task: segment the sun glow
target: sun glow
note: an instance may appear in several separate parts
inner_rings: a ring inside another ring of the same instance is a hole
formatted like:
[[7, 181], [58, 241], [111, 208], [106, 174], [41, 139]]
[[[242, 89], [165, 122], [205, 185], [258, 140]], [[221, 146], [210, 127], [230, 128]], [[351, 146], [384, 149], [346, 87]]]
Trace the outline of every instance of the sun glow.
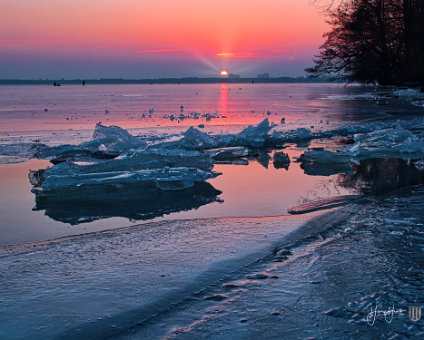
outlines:
[[222, 71], [221, 71], [220, 75], [223, 77], [227, 77], [228, 76], [228, 72], [224, 70]]

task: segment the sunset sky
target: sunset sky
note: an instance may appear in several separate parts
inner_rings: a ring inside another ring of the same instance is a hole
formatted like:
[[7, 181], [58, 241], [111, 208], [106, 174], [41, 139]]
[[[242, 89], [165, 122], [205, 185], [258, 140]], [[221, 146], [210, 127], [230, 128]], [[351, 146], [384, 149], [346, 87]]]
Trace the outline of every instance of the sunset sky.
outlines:
[[323, 41], [322, 35], [328, 28], [319, 9], [312, 4], [312, 0], [86, 0], [0, 0], [0, 78], [23, 78], [27, 79], [50, 78], [87, 78], [114, 77], [133, 78], [199, 76], [218, 76], [223, 69], [242, 76], [255, 76], [259, 73], [267, 72], [274, 76], [293, 76], [304, 75], [304, 68], [311, 65], [313, 56]]

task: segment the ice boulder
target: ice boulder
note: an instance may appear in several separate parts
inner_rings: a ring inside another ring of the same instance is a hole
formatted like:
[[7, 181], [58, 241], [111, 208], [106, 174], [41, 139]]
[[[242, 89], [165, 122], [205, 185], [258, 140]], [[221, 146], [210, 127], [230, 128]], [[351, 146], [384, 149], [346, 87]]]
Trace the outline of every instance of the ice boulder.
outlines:
[[185, 132], [183, 137], [179, 143], [179, 145], [185, 148], [192, 149], [207, 149], [212, 148], [217, 146], [215, 139], [207, 134], [193, 127], [191, 127]]
[[311, 130], [304, 128], [298, 128], [296, 131], [297, 136], [300, 140], [311, 139], [312, 137], [312, 135]]
[[277, 126], [274, 124], [270, 124], [268, 118], [267, 118], [255, 126], [249, 126], [235, 136], [236, 143], [243, 146], [258, 147], [262, 147], [267, 140], [268, 134], [273, 127]]
[[80, 147], [85, 148], [93, 149], [101, 151], [112, 152], [123, 152], [132, 149], [142, 149], [146, 147], [146, 142], [132, 135], [127, 131], [117, 126], [112, 125], [108, 127], [101, 124], [102, 123], [97, 123], [93, 135], [93, 140], [89, 142], [81, 144]]

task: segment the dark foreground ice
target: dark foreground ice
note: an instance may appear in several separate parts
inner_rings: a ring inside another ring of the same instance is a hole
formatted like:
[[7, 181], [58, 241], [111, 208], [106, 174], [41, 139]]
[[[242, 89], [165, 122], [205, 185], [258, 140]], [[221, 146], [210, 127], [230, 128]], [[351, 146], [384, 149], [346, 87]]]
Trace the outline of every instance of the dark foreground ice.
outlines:
[[422, 284], [424, 277], [424, 261], [422, 255], [424, 248], [424, 215], [420, 209], [424, 195], [424, 187], [419, 185], [363, 205], [354, 205], [318, 218], [281, 243], [273, 252], [240, 269], [230, 277], [215, 283], [211, 288], [163, 314], [137, 326], [122, 338], [136, 339], [159, 336], [166, 338], [194, 339], [198, 338], [219, 339], [370, 339], [420, 338], [424, 336], [424, 320], [411, 321], [407, 313], [410, 306], [422, 306], [424, 299]]
[[[424, 217], [421, 207], [424, 196], [424, 186], [414, 186], [362, 203], [354, 203], [322, 215], [314, 214], [315, 218], [299, 228], [306, 219], [301, 216], [265, 218], [195, 220], [164, 222], [40, 243], [1, 248], [1, 314], [0, 339], [30, 338], [93, 339], [116, 338], [143, 339], [169, 338], [196, 339], [315, 338], [320, 339], [365, 338], [417, 338], [424, 335], [424, 319], [413, 323], [408, 316], [408, 306], [422, 306], [424, 299], [423, 283]], [[376, 307], [378, 311], [396, 310], [392, 317], [388, 314], [372, 314]]]

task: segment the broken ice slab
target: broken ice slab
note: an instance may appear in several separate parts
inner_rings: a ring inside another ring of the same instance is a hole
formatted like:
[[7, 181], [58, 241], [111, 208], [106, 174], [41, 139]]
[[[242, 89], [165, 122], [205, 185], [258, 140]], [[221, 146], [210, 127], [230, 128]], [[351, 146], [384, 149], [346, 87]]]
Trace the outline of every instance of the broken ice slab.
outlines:
[[214, 159], [215, 160], [227, 160], [237, 158], [245, 157], [249, 155], [249, 149], [245, 147], [240, 146], [238, 147], [230, 147], [211, 149], [210, 149], [205, 152], [210, 155], [210, 157]]
[[[217, 176], [221, 173], [210, 172], [194, 168], [183, 167], [156, 169], [132, 170], [93, 172], [87, 171], [87, 168], [92, 170], [91, 165], [85, 166], [81, 166], [70, 162], [65, 162], [40, 172], [40, 176], [41, 182], [35, 185], [41, 187], [42, 191], [41, 195], [50, 191], [66, 188], [71, 192], [73, 187], [86, 186], [92, 186], [108, 184], [117, 186], [125, 184], [136, 183], [143, 183], [147, 189], [152, 188], [163, 190], [181, 190], [193, 187], [197, 183]], [[34, 184], [36, 177], [34, 172], [30, 172], [30, 179]]]
[[286, 211], [291, 214], [303, 214], [315, 211], [334, 208], [349, 204], [349, 203], [358, 202], [367, 198], [366, 196], [358, 195], [343, 195], [341, 196], [333, 197], [324, 199], [320, 199], [297, 206], [290, 208]]
[[114, 171], [136, 170], [151, 169], [155, 169], [167, 167], [173, 168], [178, 167], [185, 167], [196, 168], [207, 171], [211, 170], [213, 166], [213, 160], [205, 153], [193, 150], [173, 149], [166, 149], [161, 148], [157, 149], [152, 148], [142, 152], [129, 153], [114, 159], [101, 161], [91, 165], [86, 165], [77, 169], [78, 173], [86, 173]]
[[78, 160], [101, 159], [109, 159], [117, 157], [120, 154], [117, 152], [111, 152], [95, 150], [87, 148], [84, 148], [79, 145], [71, 145], [67, 144], [56, 146], [48, 146], [44, 144], [32, 144], [29, 150], [29, 158], [47, 159], [51, 160], [53, 164], [57, 164], [69, 160], [73, 160], [78, 161]]
[[219, 160], [215, 161], [215, 164], [221, 164], [236, 165], [240, 165], [245, 166], [249, 165], [249, 160], [245, 158], [237, 158], [237, 159]]
[[235, 142], [239, 145], [253, 147], [262, 147], [266, 143], [268, 135], [271, 129], [275, 127], [275, 124], [270, 124], [268, 118], [267, 118], [255, 126], [249, 126], [242, 131], [238, 134], [234, 136]]
[[353, 157], [349, 155], [342, 153], [334, 152], [323, 150], [308, 150], [303, 153], [300, 157], [301, 166], [305, 173], [305, 174], [318, 176], [327, 176], [340, 173], [353, 174], [353, 169], [351, 163], [355, 161]]
[[94, 186], [67, 187], [45, 193], [35, 190], [35, 210], [45, 210], [45, 215], [55, 220], [73, 225], [113, 217], [123, 217], [132, 220], [145, 220], [180, 211], [187, 211], [217, 201], [217, 196], [223, 193], [206, 182], [201, 182], [188, 189], [180, 191], [161, 191], [154, 188], [147, 188], [144, 183], [137, 183], [123, 184], [118, 186], [107, 184]]
[[52, 159], [52, 163], [55, 164], [70, 160], [109, 159], [114, 158], [121, 154], [130, 150], [144, 150], [148, 144], [143, 140], [131, 135], [129, 132], [117, 126], [104, 126], [97, 122], [93, 135], [93, 140], [76, 145], [68, 145], [68, 144], [51, 147], [43, 144], [32, 144], [28, 151], [29, 158]]
[[422, 157], [424, 154], [424, 141], [415, 135], [410, 131], [398, 126], [397, 128], [393, 128], [370, 132], [365, 134], [355, 134], [354, 137], [355, 143], [344, 148], [340, 151], [346, 154], [362, 158], [374, 158], [395, 156], [412, 158], [410, 157]]
[[316, 164], [323, 163], [321, 164], [338, 163], [348, 163], [352, 160], [352, 156], [348, 154], [337, 152], [333, 152], [325, 150], [321, 148], [316, 148], [318, 149], [313, 149], [305, 151], [300, 157], [300, 161], [303, 163], [309, 163]]
[[287, 153], [286, 155], [284, 152], [275, 152], [273, 158], [273, 163], [275, 168], [278, 169], [283, 168], [287, 170], [288, 170], [290, 163], [290, 158]]
[[217, 143], [215, 139], [207, 134], [191, 126], [183, 135], [183, 137], [179, 143], [180, 146], [190, 149], [206, 149], [216, 147]]
[[132, 149], [142, 149], [146, 147], [146, 142], [136, 137], [131, 135], [128, 131], [117, 126], [112, 125], [108, 127], [101, 124], [102, 123], [97, 123], [93, 135], [93, 140], [79, 145], [83, 148], [87, 148], [93, 150], [105, 151], [114, 152], [121, 152], [126, 151]]
[[4, 161], [0, 163], [2, 164], [6, 164], [10, 157], [13, 157], [17, 159], [21, 158], [26, 160], [30, 158], [31, 156], [30, 150], [33, 145], [33, 143], [14, 143], [12, 144], [0, 144], [0, 155], [5, 157]]
[[393, 92], [393, 97], [398, 98], [406, 99], [423, 98], [424, 96], [424, 94], [419, 92], [419, 91], [409, 88], [410, 89], [405, 89], [397, 90]]
[[184, 134], [183, 138], [179, 141], [178, 145], [186, 148], [199, 149], [209, 149], [219, 147], [231, 147], [235, 146], [254, 147], [263, 147], [268, 140], [270, 130], [276, 126], [275, 124], [270, 124], [268, 119], [265, 119], [256, 126], [249, 126], [236, 135], [219, 135], [211, 136], [192, 127], [189, 128]]
[[[183, 148], [191, 150], [203, 150], [227, 147], [234, 147], [238, 146], [251, 147], [262, 147], [266, 145], [273, 144], [275, 141], [268, 132], [276, 125], [269, 123], [268, 119], [262, 120], [262, 122], [255, 126], [249, 126], [237, 134], [231, 134], [209, 135], [193, 127], [191, 127], [183, 133], [183, 137], [177, 141], [160, 143], [155, 145], [156, 148]], [[280, 143], [280, 139], [278, 139], [277, 143]]]
[[[52, 175], [61, 176], [77, 176], [80, 174], [96, 174], [99, 176], [104, 173], [145, 170], [152, 169], [162, 169], [166, 167], [175, 168], [185, 167], [188, 165], [192, 168], [197, 168], [206, 171], [210, 171], [213, 167], [213, 161], [208, 155], [192, 150], [170, 149], [164, 149], [152, 150], [154, 149], [143, 152], [137, 152], [118, 157], [110, 160], [105, 160], [91, 164], [79, 164], [69, 161], [61, 163], [42, 171], [44, 176], [30, 174], [34, 178], [44, 178]], [[42, 184], [38, 182], [38, 187]]]
[[308, 139], [312, 138], [312, 134], [310, 129], [302, 128], [298, 128], [296, 131], [297, 138], [301, 140]]
[[50, 161], [53, 164], [57, 164], [68, 161], [74, 161], [76, 162], [98, 160], [104, 160], [113, 159], [119, 156], [118, 152], [93, 151], [86, 150], [78, 150], [74, 149], [72, 150], [64, 151], [51, 158]]

